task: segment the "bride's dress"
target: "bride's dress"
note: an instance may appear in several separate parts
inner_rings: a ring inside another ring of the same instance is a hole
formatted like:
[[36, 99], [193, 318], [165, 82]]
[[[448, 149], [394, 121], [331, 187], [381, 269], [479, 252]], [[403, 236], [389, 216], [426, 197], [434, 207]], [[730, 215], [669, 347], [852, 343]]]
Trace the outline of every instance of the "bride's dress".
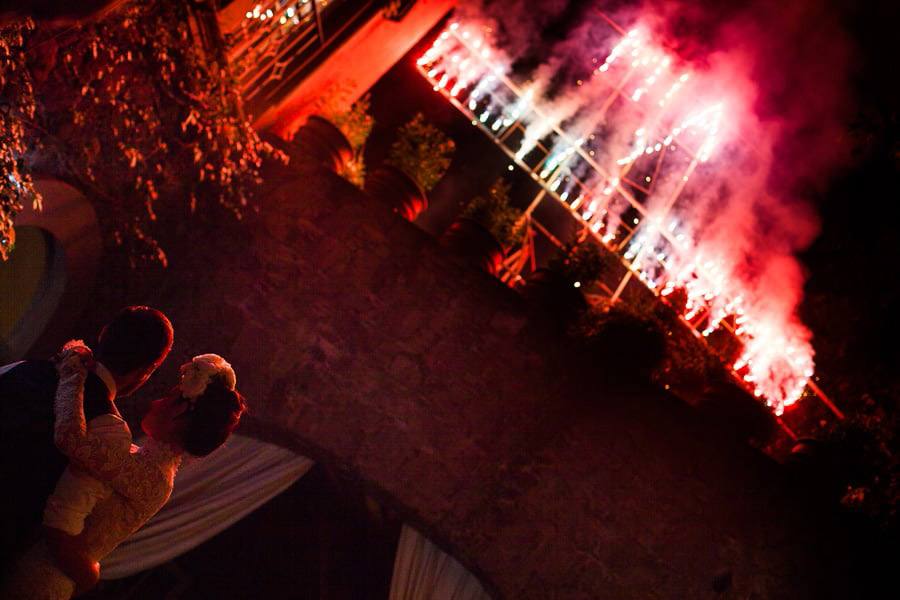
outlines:
[[[83, 530], [79, 537], [92, 560], [100, 561], [156, 513], [168, 500], [181, 457], [167, 445], [148, 438], [143, 446], [109, 444], [93, 433], [85, 421], [83, 407], [84, 373], [64, 373], [60, 377], [55, 406], [56, 413], [55, 432], [57, 445], [70, 459], [71, 463], [112, 488], [114, 492], [97, 504], [85, 521]], [[37, 600], [62, 600], [71, 598], [76, 584], [56, 567], [44, 542], [38, 542], [17, 562], [3, 591], [2, 598], [25, 598]], [[123, 420], [120, 425], [131, 433]]]

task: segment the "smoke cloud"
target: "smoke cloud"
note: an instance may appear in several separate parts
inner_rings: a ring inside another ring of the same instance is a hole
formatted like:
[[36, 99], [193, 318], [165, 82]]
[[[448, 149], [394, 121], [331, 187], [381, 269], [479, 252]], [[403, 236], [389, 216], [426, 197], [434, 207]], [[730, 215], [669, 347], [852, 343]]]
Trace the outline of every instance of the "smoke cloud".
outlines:
[[[518, 120], [526, 127], [516, 159], [525, 161], [538, 143], [552, 147], [539, 175], [608, 243], [618, 244], [651, 287], [685, 288], [690, 298], [686, 318], [707, 311], [707, 333], [731, 317], [746, 348], [734, 366], [778, 410], [796, 400], [812, 370], [810, 334], [796, 316], [805, 277], [796, 255], [817, 236], [818, 222], [809, 193], [827, 182], [829, 172], [847, 156], [842, 140], [843, 118], [850, 103], [846, 84], [852, 49], [836, 15], [814, 0], [785, 3], [768, 0], [728, 3], [712, 1], [576, 2], [485, 1], [460, 8], [460, 21], [476, 28], [462, 35], [486, 39], [494, 54], [478, 49], [492, 66], [476, 66], [456, 55], [445, 65], [437, 45], [426, 58], [432, 74], [454, 84], [452, 95], [463, 94], [470, 81], [480, 81], [468, 98], [468, 107], [496, 133]], [[526, 101], [513, 99], [497, 85], [504, 74], [525, 92]], [[631, 238], [619, 225], [635, 226], [644, 218]], [[635, 214], [635, 200], [644, 207]]]

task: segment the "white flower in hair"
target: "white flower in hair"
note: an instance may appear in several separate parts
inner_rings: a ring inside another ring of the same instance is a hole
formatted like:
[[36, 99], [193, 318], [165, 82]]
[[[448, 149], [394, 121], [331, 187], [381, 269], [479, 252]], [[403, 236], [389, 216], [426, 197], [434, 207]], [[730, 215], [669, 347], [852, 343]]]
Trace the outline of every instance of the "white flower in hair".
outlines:
[[227, 389], [234, 390], [236, 385], [236, 377], [231, 365], [220, 356], [215, 354], [203, 354], [193, 358], [191, 362], [182, 365], [180, 386], [183, 397], [190, 399], [196, 398], [203, 394], [211, 380], [217, 377], [221, 379]]

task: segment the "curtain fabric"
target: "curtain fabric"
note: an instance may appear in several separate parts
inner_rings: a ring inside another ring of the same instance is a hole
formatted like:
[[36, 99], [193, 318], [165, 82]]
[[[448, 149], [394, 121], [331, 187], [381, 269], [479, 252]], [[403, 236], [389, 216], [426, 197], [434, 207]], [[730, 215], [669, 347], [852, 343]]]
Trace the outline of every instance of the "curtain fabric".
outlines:
[[286, 489], [306, 473], [314, 465], [312, 460], [275, 445], [235, 434], [221, 447], [202, 459], [185, 459], [177, 475], [169, 502], [139, 530], [102, 561], [101, 576], [105, 579], [122, 578], [155, 567], [191, 550], [230, 526]]
[[403, 524], [395, 560], [389, 600], [489, 600], [490, 596], [485, 591], [479, 581], [457, 561], [437, 547], [412, 527]]

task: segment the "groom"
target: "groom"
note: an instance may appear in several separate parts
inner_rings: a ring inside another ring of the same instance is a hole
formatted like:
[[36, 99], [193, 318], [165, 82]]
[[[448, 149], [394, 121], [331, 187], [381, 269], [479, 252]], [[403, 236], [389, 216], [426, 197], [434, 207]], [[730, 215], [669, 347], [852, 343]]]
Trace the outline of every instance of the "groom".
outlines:
[[[6, 565], [26, 548], [41, 522], [45, 503], [67, 464], [67, 458], [56, 449], [53, 440], [54, 417], [53, 408], [58, 378], [54, 363], [49, 360], [27, 360], [0, 367], [0, 478], [6, 491], [0, 516], [0, 569]], [[101, 330], [94, 352], [96, 364], [85, 383], [84, 408], [86, 422], [102, 414], [118, 414], [116, 398], [128, 396], [141, 387], [165, 359], [173, 344], [172, 324], [162, 312], [145, 306], [130, 306], [122, 310]]]

